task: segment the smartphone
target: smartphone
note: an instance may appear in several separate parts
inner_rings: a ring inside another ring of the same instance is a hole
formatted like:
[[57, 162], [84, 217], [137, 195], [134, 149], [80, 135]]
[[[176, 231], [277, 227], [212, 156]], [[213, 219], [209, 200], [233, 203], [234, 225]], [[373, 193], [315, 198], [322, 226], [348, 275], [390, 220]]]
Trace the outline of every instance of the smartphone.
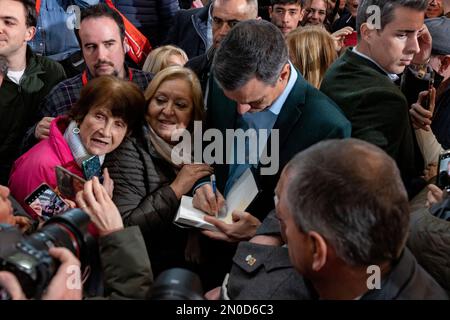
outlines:
[[357, 32], [355, 31], [353, 31], [353, 32], [346, 36], [345, 35], [344, 42], [344, 46], [348, 47], [350, 46], [352, 47], [357, 45], [358, 40], [357, 36]]
[[41, 218], [46, 220], [69, 209], [69, 205], [59, 196], [56, 193], [50, 186], [45, 183], [43, 183], [29, 195], [25, 199], [25, 203]]
[[58, 189], [58, 190], [62, 196], [71, 200], [74, 200], [77, 192], [83, 190], [86, 180], [76, 175], [64, 168], [60, 166], [55, 167]]
[[430, 110], [431, 96], [431, 89], [433, 88], [434, 84], [434, 71], [432, 71], [428, 83], [428, 94], [423, 100], [422, 105], [424, 109]]
[[82, 162], [82, 168], [85, 180], [89, 180], [95, 176], [99, 177], [99, 179], [102, 175], [101, 166], [100, 161], [98, 155], [90, 157]]
[[439, 155], [438, 163], [438, 167], [437, 186], [443, 189], [448, 189], [450, 186], [450, 149], [445, 151]]

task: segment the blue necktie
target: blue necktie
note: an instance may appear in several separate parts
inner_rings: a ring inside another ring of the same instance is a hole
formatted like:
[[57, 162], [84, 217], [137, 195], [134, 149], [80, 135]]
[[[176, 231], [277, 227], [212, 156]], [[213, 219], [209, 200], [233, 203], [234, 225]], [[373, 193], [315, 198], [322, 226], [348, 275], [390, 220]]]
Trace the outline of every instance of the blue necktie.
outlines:
[[[251, 156], [249, 142], [251, 140], [246, 137], [245, 142], [245, 149], [242, 151], [242, 146], [238, 149], [236, 137], [234, 140], [234, 157], [232, 158], [233, 162], [229, 166], [229, 173], [224, 192], [224, 196], [226, 196], [233, 185], [240, 177], [244, 173], [246, 169], [252, 166], [256, 168], [259, 161], [259, 155], [261, 152], [258, 147], [264, 148], [264, 146], [259, 146], [255, 149], [252, 150], [258, 154]], [[236, 121], [236, 129], [240, 128], [245, 131], [249, 129], [253, 129], [256, 130], [256, 137], [255, 141], [259, 142], [259, 130], [263, 129], [268, 130], [272, 129], [277, 118], [278, 117], [267, 109], [263, 111], [252, 113], [247, 113], [243, 115], [239, 115]], [[237, 161], [238, 153], [244, 151], [245, 163], [238, 164]], [[253, 157], [256, 157], [257, 160], [255, 164], [249, 162], [249, 158]]]

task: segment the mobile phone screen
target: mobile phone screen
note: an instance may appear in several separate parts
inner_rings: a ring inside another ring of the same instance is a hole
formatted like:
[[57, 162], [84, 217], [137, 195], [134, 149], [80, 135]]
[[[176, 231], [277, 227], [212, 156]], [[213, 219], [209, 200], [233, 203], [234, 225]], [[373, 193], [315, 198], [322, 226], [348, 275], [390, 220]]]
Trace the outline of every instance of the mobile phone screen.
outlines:
[[447, 150], [447, 151], [440, 155], [439, 160], [438, 167], [438, 171], [437, 184], [440, 188], [444, 189], [445, 188], [450, 187], [450, 150]]
[[353, 32], [345, 37], [344, 42], [344, 46], [356, 46], [358, 41], [357, 37], [357, 33], [358, 32], [354, 31]]
[[84, 177], [86, 180], [90, 180], [93, 176], [101, 177], [102, 174], [100, 161], [98, 156], [94, 156], [82, 162], [82, 166]]
[[37, 215], [45, 220], [53, 216], [61, 213], [69, 209], [69, 207], [65, 201], [60, 197], [46, 184], [42, 184], [24, 200]]
[[74, 200], [77, 192], [83, 190], [86, 180], [72, 173], [66, 169], [60, 166], [56, 166], [55, 170], [57, 179], [58, 189], [61, 194], [67, 199]]

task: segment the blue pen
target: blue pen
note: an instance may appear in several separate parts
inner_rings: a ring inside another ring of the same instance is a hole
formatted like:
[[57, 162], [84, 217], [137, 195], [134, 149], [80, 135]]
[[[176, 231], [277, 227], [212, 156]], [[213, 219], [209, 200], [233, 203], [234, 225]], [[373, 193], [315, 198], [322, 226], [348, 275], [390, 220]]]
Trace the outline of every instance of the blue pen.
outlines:
[[216, 195], [216, 190], [217, 192], [216, 185], [216, 179], [214, 174], [213, 173], [210, 177], [211, 185], [214, 195]]
[[[214, 174], [213, 173], [210, 177], [210, 179], [212, 190], [217, 201], [216, 190], [217, 192], [216, 183], [216, 179]], [[218, 215], [218, 213], [216, 213], [216, 218]]]

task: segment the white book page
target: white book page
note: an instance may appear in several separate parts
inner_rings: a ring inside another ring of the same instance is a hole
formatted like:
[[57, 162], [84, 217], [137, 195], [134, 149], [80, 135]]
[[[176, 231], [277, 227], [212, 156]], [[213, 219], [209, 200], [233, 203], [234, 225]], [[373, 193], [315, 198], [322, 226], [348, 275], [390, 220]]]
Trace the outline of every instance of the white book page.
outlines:
[[[258, 193], [258, 189], [252, 173], [250, 169], [247, 169], [235, 183], [230, 190], [226, 199], [225, 209], [219, 214], [218, 218], [226, 223], [231, 224], [232, 222], [232, 213], [234, 210], [245, 211], [246, 209], [251, 203]], [[203, 218], [206, 213], [193, 207], [192, 202], [193, 198], [188, 196], [182, 196], [180, 206], [177, 214], [175, 218], [175, 222], [181, 224], [207, 229], [212, 230], [217, 230], [214, 226], [204, 220]]]
[[233, 185], [227, 195], [226, 200], [226, 216], [219, 214], [219, 218], [227, 223], [232, 224], [232, 212], [235, 210], [241, 211], [245, 211], [254, 199], [258, 193], [258, 189], [254, 178], [252, 173], [250, 169], [247, 169]]

